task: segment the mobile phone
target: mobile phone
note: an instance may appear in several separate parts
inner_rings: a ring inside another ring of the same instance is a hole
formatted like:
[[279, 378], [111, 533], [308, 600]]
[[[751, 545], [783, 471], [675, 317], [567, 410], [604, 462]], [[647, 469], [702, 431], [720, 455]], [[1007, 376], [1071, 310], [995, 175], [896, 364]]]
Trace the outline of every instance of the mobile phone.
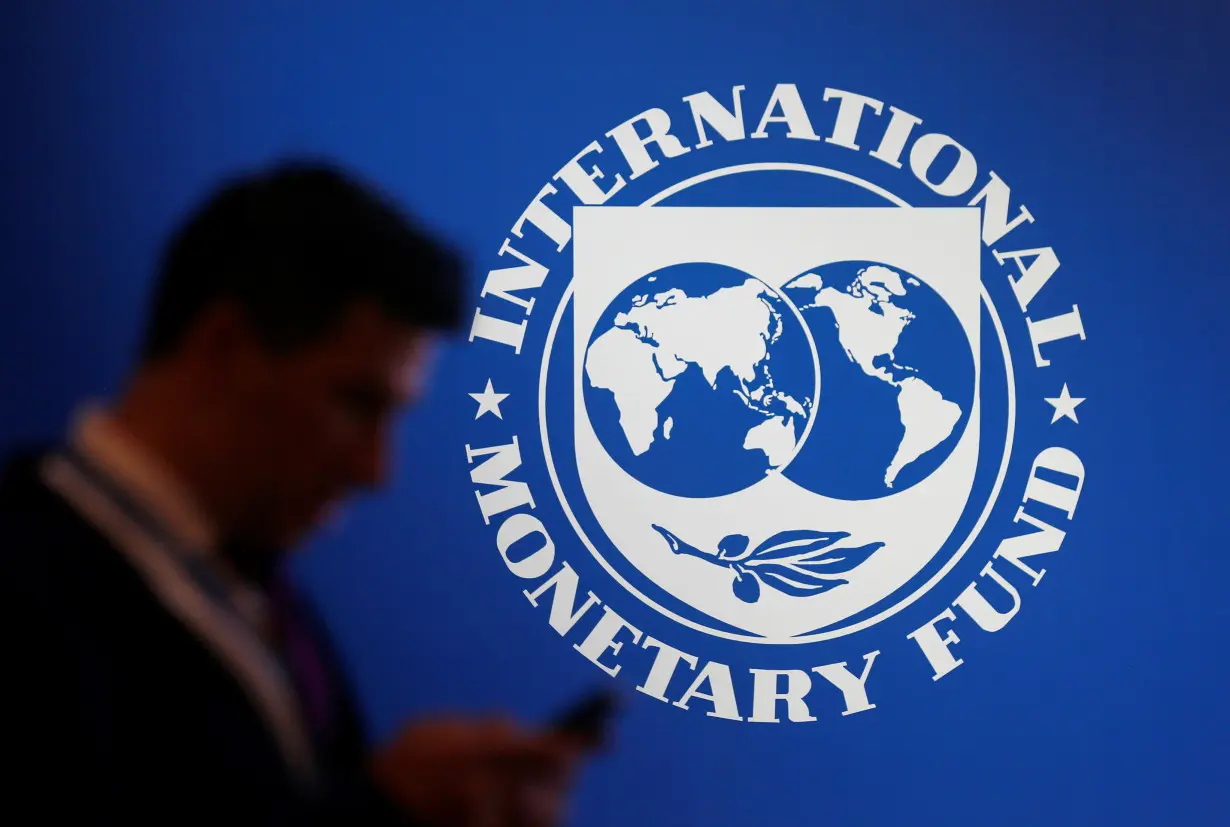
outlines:
[[620, 698], [617, 692], [607, 689], [599, 689], [589, 693], [558, 715], [550, 725], [550, 729], [554, 732], [576, 738], [592, 748], [603, 745], [607, 740], [612, 722], [620, 707]]

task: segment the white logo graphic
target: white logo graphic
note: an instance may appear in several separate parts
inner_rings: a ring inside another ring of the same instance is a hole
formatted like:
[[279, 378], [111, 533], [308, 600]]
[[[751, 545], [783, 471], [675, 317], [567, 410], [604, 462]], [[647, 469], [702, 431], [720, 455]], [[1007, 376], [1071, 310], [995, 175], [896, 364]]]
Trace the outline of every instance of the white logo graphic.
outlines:
[[[1085, 336], [1079, 309], [1039, 316], [1030, 306], [1059, 268], [1058, 257], [1039, 239], [1008, 246], [1006, 238], [1035, 222], [997, 173], [979, 174], [974, 154], [946, 135], [918, 130], [922, 119], [866, 97], [828, 88], [822, 99], [836, 105], [827, 137], [799, 89], [785, 83], [770, 91], [759, 114], [736, 86], [726, 107], [708, 92], [686, 97], [678, 113], [654, 108], [619, 126], [561, 168], [515, 223], [486, 279], [471, 329], [476, 433], [465, 448], [477, 503], [504, 563], [555, 630], [612, 677], [631, 673], [640, 693], [709, 715], [748, 721], [814, 721], [824, 682], [839, 690], [847, 714], [872, 708], [873, 665], [882, 652], [913, 649], [937, 680], [960, 665], [958, 629], [1000, 630], [1020, 609], [1022, 591], [1042, 580], [1035, 558], [1058, 551], [1084, 484], [1084, 466], [1050, 434], [1085, 400], [1045, 374]], [[916, 616], [941, 583], [948, 594]], [[1045, 389], [1018, 400], [1022, 387]], [[767, 664], [739, 670], [730, 661]]]

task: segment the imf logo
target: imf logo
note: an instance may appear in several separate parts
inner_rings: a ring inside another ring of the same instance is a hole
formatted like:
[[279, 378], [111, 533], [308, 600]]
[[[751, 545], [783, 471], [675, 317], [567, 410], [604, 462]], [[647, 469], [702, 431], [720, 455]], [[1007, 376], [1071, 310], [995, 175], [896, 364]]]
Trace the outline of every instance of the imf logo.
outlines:
[[781, 84], [754, 106], [744, 88], [686, 96], [678, 112], [653, 108], [611, 130], [563, 166], [525, 209], [498, 250], [503, 265], [488, 272], [473, 320], [467, 366], [476, 383], [473, 439], [465, 448], [478, 509], [501, 559], [554, 629], [599, 668], [659, 700], [736, 721], [813, 721], [828, 692], [849, 714], [874, 708], [874, 664], [881, 653], [919, 657], [936, 681], [960, 665], [960, 635], [1002, 630], [1046, 571], [1039, 561], [1060, 548], [1084, 484], [1085, 468], [1069, 443], [1080, 403], [1052, 365], [1086, 337], [1078, 305], [1049, 311], [1059, 257], [1039, 240], [1008, 243], [1035, 220], [996, 171], [981, 172], [972, 152], [949, 136], [921, 129], [922, 119], [866, 96], [829, 88], [810, 100], [795, 85]]

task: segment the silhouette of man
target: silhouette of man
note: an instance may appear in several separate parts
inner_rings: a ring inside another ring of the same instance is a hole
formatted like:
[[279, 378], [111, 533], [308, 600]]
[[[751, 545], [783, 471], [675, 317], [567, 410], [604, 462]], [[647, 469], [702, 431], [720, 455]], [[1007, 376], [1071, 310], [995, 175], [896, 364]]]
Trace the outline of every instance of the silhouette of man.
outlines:
[[321, 628], [279, 574], [281, 560], [344, 496], [385, 482], [393, 417], [424, 392], [436, 340], [459, 326], [463, 298], [461, 259], [417, 227], [375, 190], [329, 164], [289, 163], [226, 182], [173, 237], [162, 262], [138, 365], [117, 400], [81, 410], [62, 443], [30, 448], [8, 458], [0, 485], [0, 604], [7, 641], [4, 673], [5, 747], [12, 759], [5, 788], [45, 819], [88, 812], [90, 824], [139, 823], [290, 825], [428, 824], [503, 827], [553, 824], [581, 747], [556, 736], [524, 732], [500, 720], [424, 720], [371, 754]]

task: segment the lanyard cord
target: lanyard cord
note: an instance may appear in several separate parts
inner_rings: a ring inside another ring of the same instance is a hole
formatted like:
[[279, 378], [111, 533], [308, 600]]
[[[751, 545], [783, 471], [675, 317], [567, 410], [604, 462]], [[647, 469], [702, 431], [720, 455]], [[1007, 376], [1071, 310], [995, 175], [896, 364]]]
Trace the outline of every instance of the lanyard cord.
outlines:
[[[256, 624], [247, 620], [223, 577], [210, 566], [204, 550], [187, 546], [115, 480], [79, 452], [70, 448], [59, 450], [45, 468], [54, 469], [56, 461], [93, 490], [94, 497], [101, 497], [116, 516], [121, 516], [151, 544], [159, 548], [163, 555], [152, 571], [140, 552], [134, 557], [122, 543], [120, 548], [146, 575], [165, 606], [206, 639], [207, 644], [227, 662], [236, 679], [243, 685], [268, 723], [298, 781], [311, 788], [315, 780], [316, 770], [310, 734], [305, 730], [294, 680], [278, 651], [263, 638]], [[213, 606], [215, 621], [193, 608], [194, 602], [201, 608]], [[167, 563], [177, 573], [167, 580]], [[70, 499], [85, 493], [69, 494]]]
[[233, 590], [205, 556], [203, 550], [186, 548], [181, 538], [174, 534], [109, 475], [75, 449], [70, 447], [61, 451], [61, 456], [98, 488], [103, 491], [115, 506], [173, 556], [176, 562], [211, 600], [239, 619], [264, 642], [265, 638], [250, 620], [235, 598]]

